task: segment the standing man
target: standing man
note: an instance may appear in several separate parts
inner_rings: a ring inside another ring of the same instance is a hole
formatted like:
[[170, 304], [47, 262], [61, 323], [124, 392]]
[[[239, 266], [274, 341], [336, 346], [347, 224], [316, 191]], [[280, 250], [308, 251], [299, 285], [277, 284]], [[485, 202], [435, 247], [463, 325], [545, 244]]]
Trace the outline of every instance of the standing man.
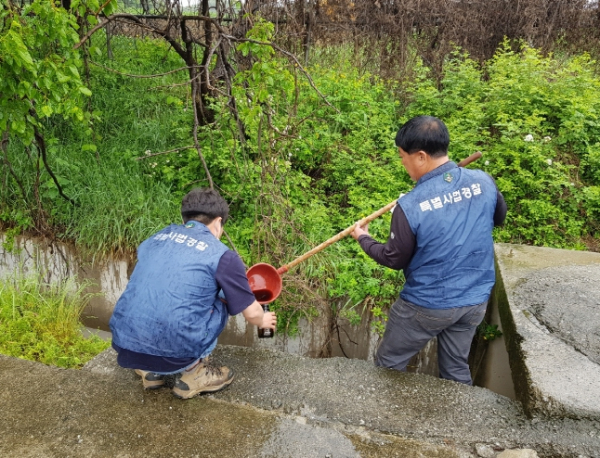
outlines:
[[271, 312], [265, 312], [250, 289], [243, 262], [238, 255], [220, 241], [229, 212], [228, 203], [213, 189], [194, 189], [183, 198], [181, 210], [183, 225], [171, 224], [146, 240], [138, 247], [138, 261], [124, 292], [117, 302], [109, 324], [113, 334], [113, 347], [118, 353], [118, 365], [133, 369], [142, 377], [144, 389], [154, 389], [165, 385], [165, 375], [177, 374], [172, 392], [177, 398], [188, 399], [201, 393], [219, 391], [233, 381], [233, 371], [226, 367], [215, 367], [208, 358], [226, 324], [229, 315], [241, 313], [250, 324], [275, 330], [277, 317]]
[[493, 179], [483, 171], [460, 168], [448, 158], [449, 132], [442, 121], [432, 116], [420, 116], [410, 119], [398, 132], [395, 140], [403, 164], [411, 179], [417, 182], [413, 190], [399, 199], [393, 213], [389, 238], [385, 244], [378, 243], [368, 234], [368, 226], [355, 228], [352, 235], [370, 257], [380, 264], [393, 269], [404, 270], [406, 282], [398, 300], [392, 305], [383, 338], [376, 355], [375, 363], [380, 366], [404, 371], [410, 358], [423, 348], [431, 338], [438, 336], [439, 377], [471, 385], [472, 381], [468, 364], [468, 354], [476, 328], [483, 320], [491, 290], [495, 282], [494, 253], [492, 227], [503, 224], [506, 214], [506, 204]]

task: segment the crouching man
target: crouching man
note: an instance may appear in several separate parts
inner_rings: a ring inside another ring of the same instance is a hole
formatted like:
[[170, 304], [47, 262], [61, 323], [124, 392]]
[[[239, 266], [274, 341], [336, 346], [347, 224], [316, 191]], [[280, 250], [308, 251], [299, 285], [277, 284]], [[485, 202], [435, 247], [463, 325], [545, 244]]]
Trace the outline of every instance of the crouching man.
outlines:
[[110, 323], [113, 339], [112, 344], [118, 355], [117, 361], [120, 366], [133, 369], [141, 376], [144, 388], [155, 389], [165, 385], [165, 376], [176, 374], [173, 393], [177, 398], [188, 399], [201, 393], [218, 391], [232, 382], [234, 374], [230, 368], [213, 366], [209, 358], [230, 315], [241, 313], [249, 323], [260, 327], [276, 329], [276, 315], [271, 312], [265, 313], [250, 289], [244, 265], [239, 256], [220, 241], [229, 212], [228, 203], [213, 189], [194, 189], [183, 198], [181, 210], [183, 225], [169, 225], [140, 244], [137, 252], [138, 260], [125, 291], [117, 302]]

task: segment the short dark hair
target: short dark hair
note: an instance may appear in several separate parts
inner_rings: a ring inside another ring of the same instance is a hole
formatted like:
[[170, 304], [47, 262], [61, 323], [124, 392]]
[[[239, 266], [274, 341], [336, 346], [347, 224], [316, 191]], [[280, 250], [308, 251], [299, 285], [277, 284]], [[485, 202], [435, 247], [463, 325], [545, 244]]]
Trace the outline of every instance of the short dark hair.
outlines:
[[207, 225], [211, 223], [216, 217], [221, 217], [225, 224], [229, 213], [229, 207], [227, 203], [216, 190], [207, 188], [194, 188], [182, 198], [181, 214], [185, 223], [192, 219]]
[[447, 155], [450, 138], [448, 130], [444, 123], [438, 118], [431, 116], [418, 116], [411, 119], [402, 126], [397, 133], [395, 141], [396, 145], [409, 154], [422, 150], [432, 157], [439, 157]]

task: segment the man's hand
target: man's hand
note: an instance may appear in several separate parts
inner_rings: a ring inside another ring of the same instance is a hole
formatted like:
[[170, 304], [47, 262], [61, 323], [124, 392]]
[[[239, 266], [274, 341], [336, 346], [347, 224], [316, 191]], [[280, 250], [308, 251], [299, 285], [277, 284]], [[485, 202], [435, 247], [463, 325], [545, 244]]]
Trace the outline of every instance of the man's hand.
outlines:
[[355, 227], [352, 233], [351, 234], [354, 239], [357, 240], [361, 235], [365, 235], [370, 236], [369, 232], [368, 231], [368, 227], [369, 225], [367, 224], [362, 227], [359, 224], [361, 223], [356, 223]]
[[265, 312], [263, 317], [262, 324], [258, 327], [265, 328], [269, 328], [275, 330], [277, 324], [277, 320], [276, 315], [274, 312]]
[[261, 304], [257, 301], [256, 301], [245, 309], [242, 313], [247, 322], [251, 323], [250, 324], [265, 328], [275, 329], [277, 322], [276, 316], [274, 312], [264, 312]]

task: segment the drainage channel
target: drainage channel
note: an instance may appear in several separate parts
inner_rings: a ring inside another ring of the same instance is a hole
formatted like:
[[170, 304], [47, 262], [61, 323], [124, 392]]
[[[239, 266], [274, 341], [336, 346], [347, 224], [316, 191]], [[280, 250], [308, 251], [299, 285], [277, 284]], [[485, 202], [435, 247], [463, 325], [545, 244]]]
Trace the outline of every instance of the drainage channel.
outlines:
[[[82, 260], [73, 246], [60, 243], [50, 244], [46, 241], [19, 237], [16, 250], [0, 252], [0, 274], [7, 275], [19, 268], [40, 268], [46, 273], [47, 281], [64, 279], [76, 275], [80, 281], [91, 280], [95, 286], [89, 292], [96, 293], [85, 310], [83, 324], [93, 330], [100, 330], [103, 338], [110, 339], [108, 324], [115, 303], [127, 284], [131, 263], [129, 259], [108, 259], [96, 264]], [[329, 310], [320, 310], [320, 316], [310, 320], [300, 319], [298, 335], [288, 336], [279, 333], [272, 339], [258, 339], [255, 326], [248, 326], [241, 315], [231, 318], [219, 339], [219, 344], [259, 348], [269, 348], [284, 352], [313, 358], [330, 357], [342, 357], [372, 361], [380, 337], [371, 326], [372, 313], [364, 309], [361, 324], [353, 327], [348, 321], [338, 317], [332, 318]], [[514, 389], [503, 338], [501, 337], [492, 342], [476, 342], [476, 364], [473, 364], [475, 384], [510, 398], [515, 399]], [[435, 339], [409, 362], [408, 371], [438, 377], [437, 360], [437, 347]], [[492, 306], [487, 321], [493, 324], [499, 323], [497, 310]], [[0, 242], [5, 239], [0, 233]]]
[[474, 385], [486, 388], [496, 393], [507, 397], [516, 401], [516, 394], [513, 381], [508, 352], [506, 351], [505, 339], [499, 314], [497, 302], [493, 292], [491, 298], [484, 322], [496, 327], [501, 334], [491, 340], [486, 340], [482, 334], [478, 333], [472, 345], [470, 357], [470, 364]]

